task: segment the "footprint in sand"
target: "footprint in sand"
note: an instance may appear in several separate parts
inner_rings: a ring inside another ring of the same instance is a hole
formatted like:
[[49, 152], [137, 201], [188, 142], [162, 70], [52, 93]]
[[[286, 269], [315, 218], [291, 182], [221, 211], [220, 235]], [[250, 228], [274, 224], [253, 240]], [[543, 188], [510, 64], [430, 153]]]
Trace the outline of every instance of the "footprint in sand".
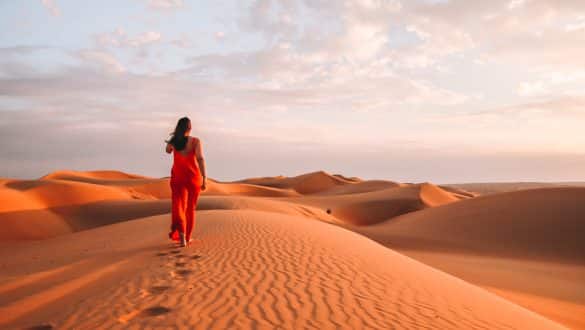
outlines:
[[141, 310], [134, 310], [127, 314], [123, 315], [118, 318], [118, 321], [123, 324], [127, 323], [136, 317], [154, 317], [162, 315], [169, 313], [171, 309], [161, 306], [156, 306]]
[[156, 256], [166, 256], [169, 254], [165, 252], [159, 252], [161, 253], [157, 253]]
[[177, 262], [176, 261], [175, 266], [179, 267], [183, 267], [187, 265], [187, 263], [185, 262]]
[[50, 330], [54, 329], [54, 326], [50, 324], [42, 324], [40, 325], [33, 326], [26, 328], [24, 329], [26, 330]]
[[190, 257], [191, 259], [195, 260], [201, 258], [201, 256], [199, 255], [194, 255]]
[[193, 273], [193, 270], [183, 269], [181, 270], [172, 271], [171, 274], [174, 276], [188, 276], [188, 275]]
[[141, 311], [139, 315], [143, 317], [150, 317], [163, 315], [168, 313], [172, 310], [171, 309], [161, 306], [154, 306]]
[[147, 291], [150, 292], [152, 294], [160, 294], [170, 289], [170, 286], [153, 286]]
[[173, 250], [171, 251], [170, 252], [170, 253], [174, 254], [178, 254], [182, 251], [178, 250]]

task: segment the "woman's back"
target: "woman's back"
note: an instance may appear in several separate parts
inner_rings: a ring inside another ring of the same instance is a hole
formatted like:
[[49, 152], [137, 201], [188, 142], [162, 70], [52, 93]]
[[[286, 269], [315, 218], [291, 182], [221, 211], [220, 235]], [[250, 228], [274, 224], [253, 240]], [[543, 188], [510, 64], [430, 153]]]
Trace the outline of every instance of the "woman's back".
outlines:
[[171, 181], [177, 181], [198, 182], [201, 177], [199, 167], [196, 158], [196, 154], [197, 144], [199, 143], [198, 139], [190, 136], [184, 149], [180, 150], [173, 149], [173, 165], [171, 173]]

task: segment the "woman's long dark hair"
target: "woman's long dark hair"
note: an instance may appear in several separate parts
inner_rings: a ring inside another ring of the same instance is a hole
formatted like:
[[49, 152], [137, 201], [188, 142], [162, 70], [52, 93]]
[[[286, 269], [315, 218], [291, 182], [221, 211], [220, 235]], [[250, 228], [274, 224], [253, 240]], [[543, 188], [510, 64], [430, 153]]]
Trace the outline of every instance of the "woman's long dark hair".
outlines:
[[166, 142], [172, 145], [175, 149], [179, 151], [184, 149], [187, 143], [188, 139], [185, 134], [191, 127], [191, 120], [187, 117], [183, 117], [178, 121], [174, 132], [170, 134], [171, 138]]

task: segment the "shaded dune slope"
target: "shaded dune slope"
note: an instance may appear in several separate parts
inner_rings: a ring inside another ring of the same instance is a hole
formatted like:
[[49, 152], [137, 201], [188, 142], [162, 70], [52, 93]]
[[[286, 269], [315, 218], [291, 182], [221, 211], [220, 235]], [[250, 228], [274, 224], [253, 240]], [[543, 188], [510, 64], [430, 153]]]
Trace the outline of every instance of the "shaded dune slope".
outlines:
[[331, 214], [345, 223], [352, 225], [364, 226], [378, 223], [394, 217], [427, 208], [454, 202], [467, 197], [459, 197], [436, 186], [428, 183], [403, 185], [385, 189], [362, 192], [354, 192], [349, 189], [356, 186], [360, 191], [359, 183], [351, 186], [343, 186], [346, 194], [319, 194], [287, 199], [292, 202], [314, 206], [324, 210], [328, 210]]
[[383, 223], [358, 230], [366, 235], [391, 246], [420, 248], [429, 247], [436, 249], [458, 250], [483, 254], [552, 259], [575, 263], [585, 263], [585, 240], [582, 239], [585, 232], [585, 188], [546, 188], [513, 192], [484, 196], [404, 215]]

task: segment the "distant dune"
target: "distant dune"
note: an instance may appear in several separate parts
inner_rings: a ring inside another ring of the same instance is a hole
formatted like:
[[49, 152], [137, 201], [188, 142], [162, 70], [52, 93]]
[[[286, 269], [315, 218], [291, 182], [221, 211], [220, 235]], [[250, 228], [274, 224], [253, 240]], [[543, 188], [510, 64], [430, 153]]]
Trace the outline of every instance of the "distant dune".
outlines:
[[[329, 189], [334, 193], [321, 192], [317, 194], [287, 199], [292, 202], [314, 206], [331, 212], [335, 217], [348, 224], [364, 226], [370, 225], [396, 217], [400, 215], [452, 202], [468, 197], [458, 196], [429, 183], [419, 184], [400, 184], [376, 181], [364, 181], [359, 183]], [[374, 190], [372, 186], [377, 186], [380, 190]], [[366, 185], [370, 189], [363, 189]]]
[[543, 188], [566, 187], [585, 187], [585, 182], [570, 182], [550, 183], [528, 182], [503, 182], [499, 183], [475, 183], [453, 184], [448, 184], [446, 187], [463, 189], [479, 194], [483, 195], [514, 191]]
[[[210, 181], [198, 204], [196, 244], [185, 250], [175, 249], [165, 236], [170, 222], [170, 178], [152, 178], [115, 171], [57, 171], [36, 180], [0, 179], [0, 328], [50, 325], [56, 328], [134, 328], [175, 326], [185, 328], [283, 327], [288, 328], [388, 328], [507, 328], [553, 329], [560, 326], [555, 321], [576, 328], [585, 328], [585, 246], [582, 239], [585, 229], [585, 187], [555, 187], [498, 193], [468, 185], [408, 184], [382, 180], [367, 180], [319, 171], [292, 177], [261, 177], [232, 182]], [[396, 253], [393, 249], [420, 261], [425, 265]], [[497, 189], [516, 190], [514, 185]]]
[[322, 171], [318, 171], [293, 177], [269, 177], [246, 179], [238, 182], [284, 189], [291, 189], [301, 194], [309, 194], [321, 192], [338, 186], [350, 184], [356, 181], [337, 175], [332, 175]]

